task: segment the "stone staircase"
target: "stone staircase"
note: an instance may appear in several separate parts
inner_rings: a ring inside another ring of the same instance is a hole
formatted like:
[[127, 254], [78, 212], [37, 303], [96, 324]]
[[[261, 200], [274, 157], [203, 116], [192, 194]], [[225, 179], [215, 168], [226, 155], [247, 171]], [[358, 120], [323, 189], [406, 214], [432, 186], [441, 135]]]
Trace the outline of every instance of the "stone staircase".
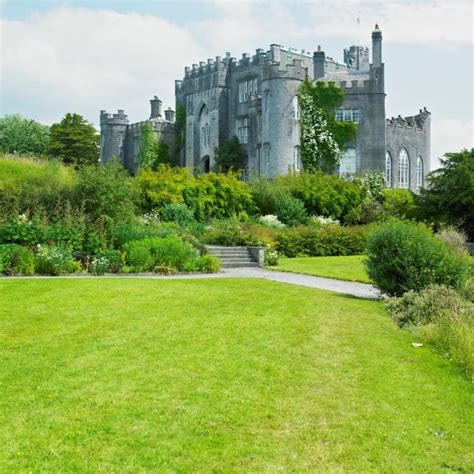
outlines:
[[206, 247], [209, 254], [219, 258], [223, 268], [259, 267], [257, 259], [247, 247], [233, 246], [234, 247], [226, 246], [207, 245]]

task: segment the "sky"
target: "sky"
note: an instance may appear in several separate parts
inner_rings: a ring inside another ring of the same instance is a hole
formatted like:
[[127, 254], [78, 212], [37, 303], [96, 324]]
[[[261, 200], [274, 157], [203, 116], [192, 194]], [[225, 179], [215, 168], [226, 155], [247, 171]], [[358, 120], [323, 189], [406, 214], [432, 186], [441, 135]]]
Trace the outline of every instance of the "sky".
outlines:
[[156, 95], [162, 99], [164, 108], [174, 107], [174, 80], [183, 78], [184, 67], [230, 52], [237, 58], [274, 43], [312, 51], [321, 45], [326, 54], [342, 62], [343, 49], [355, 43], [371, 47], [371, 32], [377, 22], [383, 33], [383, 60], [385, 64], [386, 108], [387, 117], [412, 115], [425, 106], [432, 114], [432, 168], [443, 153], [474, 147], [473, 102], [473, 5], [471, 1], [416, 1], [260, 0], [173, 0], [124, 1], [118, 0], [62, 0], [0, 0], [0, 100], [0, 116], [16, 113], [49, 124], [59, 121], [68, 112], [77, 112], [98, 128], [100, 109], [112, 112], [123, 108], [132, 122], [148, 119], [150, 113], [149, 99]]

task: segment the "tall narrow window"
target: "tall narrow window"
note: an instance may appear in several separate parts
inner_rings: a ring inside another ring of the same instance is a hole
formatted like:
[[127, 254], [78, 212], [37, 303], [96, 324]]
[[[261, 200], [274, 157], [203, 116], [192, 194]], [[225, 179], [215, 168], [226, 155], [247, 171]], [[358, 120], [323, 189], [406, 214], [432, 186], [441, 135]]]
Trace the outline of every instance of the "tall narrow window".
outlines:
[[385, 169], [385, 180], [387, 188], [392, 186], [392, 160], [391, 156], [389, 152], [386, 152]]
[[344, 121], [349, 122], [353, 121], [352, 120], [352, 114], [351, 109], [344, 109]]
[[244, 117], [239, 119], [238, 120], [237, 135], [240, 143], [245, 144], [248, 142], [248, 117]]
[[299, 120], [300, 118], [300, 109], [299, 98], [296, 94], [293, 98], [293, 118]]
[[341, 160], [339, 166], [339, 174], [341, 178], [350, 178], [356, 174], [356, 160], [357, 156], [355, 148], [348, 148], [343, 152]]
[[300, 146], [295, 146], [293, 155], [294, 167], [295, 172], [297, 172], [301, 171], [301, 161]]
[[258, 172], [259, 176], [262, 176], [264, 172], [263, 167], [262, 159], [261, 146], [257, 146], [256, 153], [257, 162]]
[[344, 110], [342, 109], [337, 109], [336, 112], [336, 121], [342, 122], [344, 119]]
[[398, 182], [400, 188], [409, 188], [409, 159], [407, 151], [404, 149], [402, 149], [399, 154], [399, 163], [398, 178], [399, 184]]
[[239, 101], [241, 104], [244, 100], [243, 89], [243, 84], [242, 82], [238, 84], [239, 94]]
[[416, 185], [417, 189], [419, 189], [424, 186], [423, 185], [423, 161], [421, 156], [418, 156], [416, 166]]
[[359, 109], [357, 108], [353, 108], [352, 111], [352, 122], [357, 123], [359, 123], [360, 116]]
[[263, 134], [262, 133], [262, 115], [261, 113], [257, 113], [256, 120], [257, 118], [257, 130], [259, 135]]

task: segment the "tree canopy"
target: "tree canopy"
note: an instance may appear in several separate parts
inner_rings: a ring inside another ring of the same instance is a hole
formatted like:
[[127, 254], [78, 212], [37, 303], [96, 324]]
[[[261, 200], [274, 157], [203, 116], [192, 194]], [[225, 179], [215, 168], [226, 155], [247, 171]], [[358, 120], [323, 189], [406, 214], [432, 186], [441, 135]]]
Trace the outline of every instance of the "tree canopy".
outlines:
[[0, 118], [0, 151], [13, 154], [24, 154], [41, 155], [45, 153], [49, 137], [49, 127], [34, 120], [22, 118], [18, 113]]
[[247, 161], [247, 154], [239, 142], [238, 138], [235, 136], [223, 143], [220, 147], [216, 148], [215, 155], [215, 171], [226, 173], [231, 170], [238, 171], [245, 169]]
[[456, 153], [447, 153], [441, 161], [442, 167], [430, 173], [427, 177], [428, 187], [422, 189], [419, 197], [420, 211], [423, 217], [438, 224], [444, 223], [456, 226], [468, 234], [470, 239], [474, 240], [474, 148], [470, 150], [466, 149]]
[[58, 123], [52, 125], [50, 131], [50, 139], [47, 149], [47, 153], [51, 156], [61, 159], [65, 164], [72, 165], [79, 167], [90, 164], [98, 164], [100, 147], [99, 146], [100, 138], [95, 128], [84, 119], [81, 115], [74, 113], [67, 113], [65, 117]]
[[332, 173], [339, 162], [344, 145], [356, 136], [356, 124], [349, 122], [337, 122], [335, 116], [335, 109], [343, 104], [344, 96], [343, 90], [334, 83], [318, 82], [314, 84], [306, 80], [302, 85], [300, 91], [301, 121], [301, 156], [304, 170], [310, 172], [324, 171]]

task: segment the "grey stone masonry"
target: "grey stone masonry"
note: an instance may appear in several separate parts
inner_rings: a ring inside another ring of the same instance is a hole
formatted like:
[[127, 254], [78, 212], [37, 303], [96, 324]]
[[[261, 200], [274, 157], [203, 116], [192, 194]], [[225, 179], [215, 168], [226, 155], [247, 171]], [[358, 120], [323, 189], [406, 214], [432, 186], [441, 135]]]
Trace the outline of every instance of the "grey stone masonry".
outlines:
[[[349, 179], [358, 174], [377, 171], [384, 174], [390, 186], [410, 188], [416, 191], [422, 186], [430, 169], [430, 114], [425, 108], [412, 117], [386, 119], [385, 109], [385, 67], [382, 54], [382, 33], [377, 24], [372, 34], [372, 63], [369, 48], [354, 44], [344, 50], [344, 61], [340, 62], [326, 55], [319, 45], [314, 53], [271, 43], [269, 50], [257, 49], [253, 55], [245, 53], [238, 60], [229, 53], [185, 67], [183, 78], [175, 81], [176, 109], [181, 108], [187, 113], [183, 131], [186, 145], [180, 151], [179, 164], [201, 172], [209, 172], [215, 162], [215, 149], [236, 135], [248, 155], [244, 180], [255, 176], [273, 178], [277, 176], [301, 171], [300, 154], [300, 113], [298, 99], [299, 90], [303, 80], [334, 82], [342, 88], [345, 94], [344, 103], [336, 112], [336, 120], [357, 122], [357, 136], [343, 150], [339, 171], [341, 176]], [[129, 170], [136, 172], [141, 127], [145, 122], [130, 124], [124, 112], [119, 110], [117, 114], [101, 113], [101, 162], [105, 163], [116, 155]], [[175, 138], [175, 111], [168, 108], [162, 117], [160, 100], [156, 96], [150, 101], [151, 111], [149, 122], [158, 139], [168, 144], [170, 152], [174, 154]]]

